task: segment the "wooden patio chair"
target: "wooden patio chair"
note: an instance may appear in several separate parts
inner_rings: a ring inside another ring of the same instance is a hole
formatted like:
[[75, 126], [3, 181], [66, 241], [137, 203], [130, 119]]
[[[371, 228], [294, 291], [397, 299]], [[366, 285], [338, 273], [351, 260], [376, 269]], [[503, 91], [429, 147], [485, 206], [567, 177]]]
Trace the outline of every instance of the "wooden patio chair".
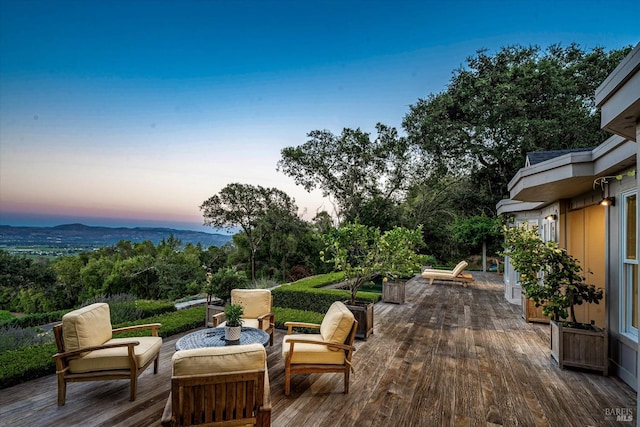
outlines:
[[[288, 329], [287, 335], [283, 338], [282, 355], [285, 362], [285, 395], [290, 395], [290, 380], [292, 374], [315, 373], [342, 373], [344, 377], [344, 394], [349, 393], [349, 380], [352, 367], [351, 360], [355, 347], [353, 346], [358, 324], [350, 310], [341, 302], [337, 301], [332, 304], [320, 325], [300, 322], [285, 322]], [[300, 327], [320, 330], [320, 334], [292, 334], [293, 327]]]
[[263, 346], [258, 344], [219, 347], [211, 347], [177, 351], [172, 358], [173, 374], [171, 381], [171, 391], [160, 422], [164, 426], [206, 425], [211, 426], [234, 426], [243, 425], [270, 426], [271, 416], [270, 388], [266, 360], [266, 352]]
[[[154, 365], [154, 375], [158, 370], [158, 360], [163, 339], [157, 335], [161, 324], [152, 324], [113, 329], [111, 325], [109, 305], [105, 303], [96, 303], [65, 314], [62, 319], [62, 323], [53, 327], [58, 353], [53, 356], [55, 361], [58, 386], [58, 405], [64, 405], [66, 398], [66, 383], [73, 382], [125, 379], [130, 379], [130, 400], [134, 401], [136, 397], [137, 378], [153, 361]], [[144, 329], [151, 329], [152, 336], [129, 338], [113, 338], [114, 333]]]
[[463, 273], [464, 269], [469, 265], [466, 261], [460, 261], [453, 270], [426, 269], [422, 271], [421, 277], [429, 280], [429, 284], [432, 285], [435, 280], [457, 282], [462, 283], [465, 288], [469, 282], [475, 281], [472, 275]]
[[[272, 311], [272, 298], [271, 291], [267, 289], [233, 289], [231, 292], [231, 304], [241, 305], [244, 309], [243, 318], [243, 326], [251, 327], [261, 329], [265, 331], [269, 334], [269, 341], [271, 346], [273, 345], [274, 321], [274, 314]], [[224, 317], [224, 313], [218, 313], [213, 316], [213, 327], [220, 327], [224, 326], [226, 322], [222, 321]]]

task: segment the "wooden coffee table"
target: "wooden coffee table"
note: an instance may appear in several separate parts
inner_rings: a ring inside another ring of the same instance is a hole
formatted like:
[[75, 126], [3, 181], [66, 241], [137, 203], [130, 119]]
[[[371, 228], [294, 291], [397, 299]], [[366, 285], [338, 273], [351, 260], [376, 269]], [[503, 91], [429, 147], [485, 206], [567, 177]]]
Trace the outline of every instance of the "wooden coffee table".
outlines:
[[190, 349], [208, 347], [216, 347], [236, 345], [243, 345], [259, 343], [265, 346], [269, 343], [269, 334], [264, 331], [257, 328], [246, 327], [242, 327], [240, 339], [236, 341], [225, 341], [225, 327], [219, 327], [217, 328], [208, 328], [199, 330], [186, 335], [180, 338], [176, 343], [176, 351]]

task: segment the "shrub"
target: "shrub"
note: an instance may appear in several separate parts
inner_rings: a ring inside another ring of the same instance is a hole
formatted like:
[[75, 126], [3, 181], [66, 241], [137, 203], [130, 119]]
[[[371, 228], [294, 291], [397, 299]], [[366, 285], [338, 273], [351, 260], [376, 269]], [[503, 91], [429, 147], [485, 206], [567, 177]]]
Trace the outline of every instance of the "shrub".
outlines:
[[207, 282], [203, 290], [208, 296], [208, 303], [212, 302], [210, 297], [214, 296], [228, 302], [230, 299], [230, 294], [232, 289], [245, 288], [249, 285], [249, 280], [244, 272], [238, 270], [234, 267], [222, 267], [215, 273], [207, 276]]
[[0, 326], [0, 352], [28, 346], [50, 342], [52, 342], [53, 338], [51, 333], [44, 333], [33, 328], [22, 328], [9, 325]]
[[34, 327], [44, 325], [49, 323], [60, 322], [63, 315], [73, 310], [71, 309], [66, 309], [44, 313], [30, 314], [20, 318], [15, 318], [11, 320], [6, 324], [17, 328], [23, 328]]
[[110, 313], [111, 323], [113, 324], [136, 320], [143, 318], [143, 314], [142, 310], [138, 309], [136, 305], [136, 297], [132, 295], [122, 293], [109, 296], [100, 295], [84, 302], [81, 306], [86, 306], [95, 303], [103, 302], [108, 304]]
[[9, 311], [5, 310], [0, 310], [0, 325], [6, 324], [7, 323], [15, 318]]

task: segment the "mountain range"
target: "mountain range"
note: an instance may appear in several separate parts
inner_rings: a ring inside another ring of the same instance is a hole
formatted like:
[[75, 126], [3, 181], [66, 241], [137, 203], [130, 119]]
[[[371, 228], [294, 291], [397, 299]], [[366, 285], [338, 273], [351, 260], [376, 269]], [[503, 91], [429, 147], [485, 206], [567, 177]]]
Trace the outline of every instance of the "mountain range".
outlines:
[[0, 246], [32, 246], [39, 245], [53, 247], [98, 247], [111, 246], [121, 240], [127, 240], [133, 242], [140, 242], [148, 240], [157, 245], [161, 241], [172, 236], [181, 241], [183, 245], [190, 243], [195, 245], [199, 243], [205, 248], [212, 246], [221, 246], [230, 241], [233, 236], [186, 230], [180, 230], [168, 228], [140, 227], [129, 228], [123, 227], [114, 228], [110, 227], [90, 226], [79, 224], [66, 224], [52, 227], [35, 227], [0, 225]]

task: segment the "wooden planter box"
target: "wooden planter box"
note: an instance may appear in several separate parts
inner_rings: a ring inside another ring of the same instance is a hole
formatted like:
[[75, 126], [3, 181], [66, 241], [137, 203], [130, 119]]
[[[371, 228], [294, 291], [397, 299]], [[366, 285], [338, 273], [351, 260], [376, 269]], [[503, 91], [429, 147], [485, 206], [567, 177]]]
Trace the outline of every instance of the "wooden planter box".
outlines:
[[366, 340], [373, 333], [374, 313], [374, 303], [370, 302], [355, 301], [355, 305], [351, 305], [349, 301], [345, 301], [345, 305], [350, 309], [358, 323], [358, 327], [356, 333], [356, 338]]
[[606, 330], [593, 326], [589, 329], [584, 329], [565, 327], [554, 321], [550, 321], [551, 329], [551, 355], [557, 361], [560, 368], [567, 366], [599, 371], [604, 375], [608, 375], [608, 338]]
[[542, 313], [542, 306], [538, 307], [535, 306], [535, 302], [531, 299], [526, 298], [523, 291], [522, 296], [522, 303], [523, 317], [526, 322], [541, 323], [549, 324], [550, 318], [546, 316]]
[[406, 281], [398, 281], [390, 282], [386, 281], [388, 282], [383, 282], [383, 293], [382, 298], [383, 302], [387, 302], [391, 303], [402, 304], [405, 302], [405, 295]]

